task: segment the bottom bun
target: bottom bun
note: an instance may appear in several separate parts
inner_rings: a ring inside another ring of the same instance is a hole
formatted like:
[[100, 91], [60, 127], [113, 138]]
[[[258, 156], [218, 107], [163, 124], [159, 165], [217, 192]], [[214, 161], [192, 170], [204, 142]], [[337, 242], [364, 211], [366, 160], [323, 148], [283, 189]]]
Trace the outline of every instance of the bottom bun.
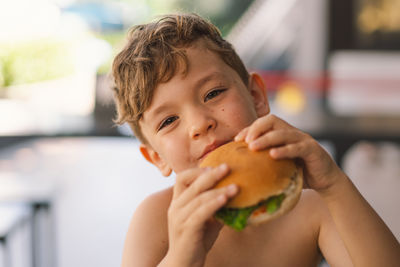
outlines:
[[261, 212], [257, 210], [252, 213], [248, 219], [247, 225], [257, 225], [274, 219], [279, 217], [293, 209], [296, 204], [299, 201], [303, 186], [303, 172], [301, 167], [297, 166], [297, 170], [291, 178], [290, 184], [284, 192], [285, 197], [277, 211], [272, 213], [268, 213], [265, 209]]

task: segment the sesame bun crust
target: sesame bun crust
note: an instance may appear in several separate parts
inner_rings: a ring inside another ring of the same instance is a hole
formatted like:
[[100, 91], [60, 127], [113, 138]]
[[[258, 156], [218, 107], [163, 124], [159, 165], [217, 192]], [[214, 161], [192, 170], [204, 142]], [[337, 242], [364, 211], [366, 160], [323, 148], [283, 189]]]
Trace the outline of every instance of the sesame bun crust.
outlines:
[[231, 142], [219, 147], [207, 155], [201, 163], [199, 167], [216, 167], [225, 162], [230, 168], [230, 173], [222, 180], [216, 184], [215, 188], [220, 188], [232, 184], [238, 185], [240, 190], [238, 194], [227, 203], [226, 207], [235, 208], [242, 208], [255, 205], [262, 201], [274, 196], [284, 193], [287, 195], [278, 211], [272, 214], [268, 214], [265, 212], [254, 213], [249, 219], [249, 224], [255, 224], [269, 219], [264, 216], [277, 217], [293, 207], [299, 199], [302, 187], [302, 170], [295, 164], [294, 160], [289, 159], [277, 160], [272, 159], [269, 154], [269, 150], [253, 151], [249, 149], [246, 142], [241, 141], [239, 142]]

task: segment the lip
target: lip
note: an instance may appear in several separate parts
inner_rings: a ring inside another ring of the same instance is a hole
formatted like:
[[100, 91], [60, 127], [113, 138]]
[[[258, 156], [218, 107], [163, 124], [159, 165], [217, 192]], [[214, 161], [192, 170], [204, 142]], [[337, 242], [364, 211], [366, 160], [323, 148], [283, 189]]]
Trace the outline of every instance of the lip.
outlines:
[[206, 146], [201, 155], [199, 159], [201, 162], [205, 157], [206, 155], [214, 150], [220, 146], [221, 146], [231, 141], [215, 141], [210, 144]]

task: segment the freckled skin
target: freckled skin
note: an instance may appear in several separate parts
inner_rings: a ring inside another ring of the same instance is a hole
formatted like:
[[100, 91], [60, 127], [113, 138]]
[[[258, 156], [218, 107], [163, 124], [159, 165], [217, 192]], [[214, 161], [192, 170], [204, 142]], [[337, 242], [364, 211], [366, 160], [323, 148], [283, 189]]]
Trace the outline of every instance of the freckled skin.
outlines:
[[[122, 266], [201, 266], [205, 267], [228, 266], [232, 267], [247, 266], [274, 266], [278, 267], [295, 266], [318, 266], [322, 251], [330, 266], [397, 266], [400, 261], [399, 244], [384, 223], [363, 198], [348, 178], [335, 164], [323, 148], [309, 136], [269, 113], [269, 108], [264, 86], [259, 75], [251, 74], [247, 87], [239, 75], [219, 58], [199, 43], [187, 49], [189, 69], [186, 75], [177, 74], [169, 81], [157, 86], [150, 106], [146, 111], [140, 123], [143, 133], [149, 143], [140, 145], [141, 153], [167, 177], [173, 171], [177, 174], [175, 186], [153, 195], [146, 199], [135, 212], [127, 236]], [[301, 158], [304, 164], [306, 182], [313, 190], [304, 190], [298, 204], [288, 213], [268, 223], [248, 227], [239, 233], [212, 220], [213, 214], [225, 204], [228, 199], [238, 192], [227, 188], [213, 189], [213, 184], [229, 172], [228, 168], [200, 169], [198, 165], [206, 148], [217, 141], [232, 141], [235, 137], [260, 150], [273, 147], [271, 155], [275, 158]]]

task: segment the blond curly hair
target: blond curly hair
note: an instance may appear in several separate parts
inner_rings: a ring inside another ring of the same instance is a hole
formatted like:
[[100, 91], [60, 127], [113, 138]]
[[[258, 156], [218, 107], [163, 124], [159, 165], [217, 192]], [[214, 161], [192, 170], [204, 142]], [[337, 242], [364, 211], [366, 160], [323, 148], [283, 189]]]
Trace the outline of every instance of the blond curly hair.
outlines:
[[114, 90], [114, 98], [117, 110], [117, 117], [114, 121], [119, 124], [128, 123], [137, 138], [143, 143], [148, 143], [140, 128], [139, 122], [144, 112], [150, 106], [154, 91], [158, 84], [168, 82], [176, 73], [179, 63], [183, 63], [184, 73], [187, 69], [187, 57], [184, 49], [189, 47], [196, 41], [202, 38], [206, 41], [206, 48], [220, 56], [223, 61], [238, 73], [247, 87], [249, 74], [240, 58], [235, 51], [230, 43], [223, 39], [218, 28], [208, 21], [195, 14], [174, 14], [163, 16], [154, 22], [135, 26], [129, 31], [127, 43], [120, 53], [116, 56], [113, 62], [112, 71], [115, 85]]

